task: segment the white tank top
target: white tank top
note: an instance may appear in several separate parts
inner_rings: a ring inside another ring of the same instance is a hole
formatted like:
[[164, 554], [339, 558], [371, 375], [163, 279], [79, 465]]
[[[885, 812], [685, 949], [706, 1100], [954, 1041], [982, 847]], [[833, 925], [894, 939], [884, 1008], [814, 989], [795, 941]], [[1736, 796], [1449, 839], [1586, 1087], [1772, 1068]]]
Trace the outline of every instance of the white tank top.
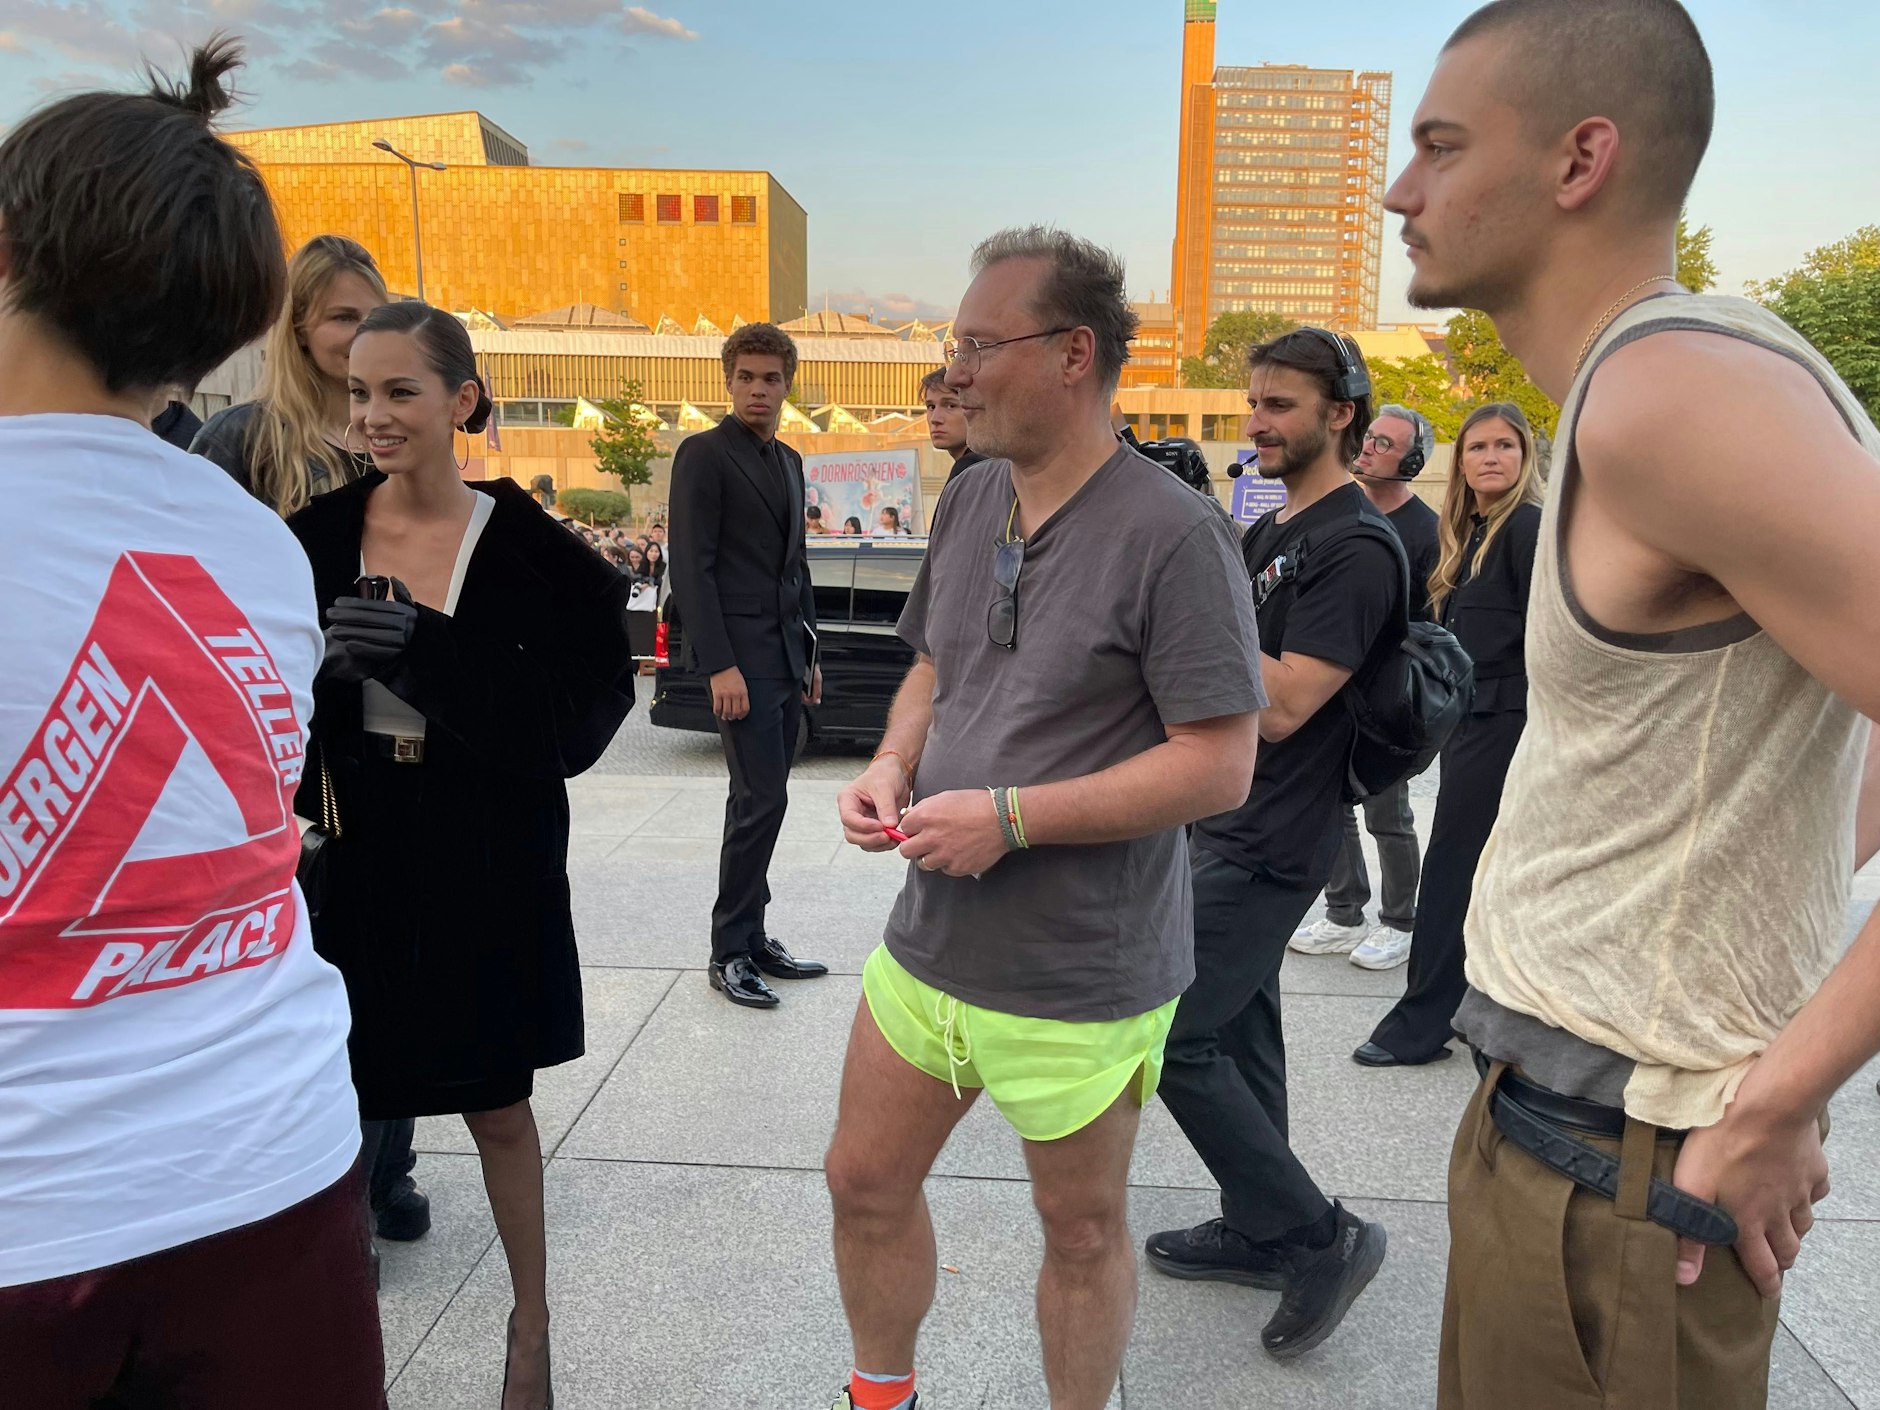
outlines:
[[1742, 338], [1793, 359], [1813, 373], [1860, 443], [1880, 456], [1880, 434], [1827, 363], [1772, 313], [1741, 298], [1677, 295], [1634, 304], [1609, 327], [1562, 407], [1555, 480], [1544, 510], [1525, 642], [1530, 686], [1528, 722], [1510, 768], [1498, 819], [1479, 864], [1466, 930], [1468, 982], [1495, 1003], [1634, 1061], [1623, 1099], [1631, 1116], [1666, 1128], [1689, 1128], [1717, 1122], [1751, 1064], [1815, 992], [1838, 957], [1852, 874], [1854, 812], [1868, 725], [1747, 616], [1653, 637], [1616, 633], [1591, 620], [1576, 600], [1563, 556], [1562, 515], [1575, 490], [1574, 424], [1589, 380], [1611, 351], [1653, 333], [1691, 329]]

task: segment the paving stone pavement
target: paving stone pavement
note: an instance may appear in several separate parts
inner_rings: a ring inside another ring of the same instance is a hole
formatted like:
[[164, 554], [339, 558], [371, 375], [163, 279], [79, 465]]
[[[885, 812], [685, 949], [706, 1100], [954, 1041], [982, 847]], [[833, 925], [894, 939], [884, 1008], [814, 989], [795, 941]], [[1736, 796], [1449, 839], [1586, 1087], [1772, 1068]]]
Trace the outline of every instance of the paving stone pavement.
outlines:
[[[829, 1210], [818, 1167], [832, 1125], [842, 1049], [859, 992], [859, 971], [903, 877], [898, 858], [869, 857], [841, 845], [833, 796], [859, 760], [829, 755], [799, 770], [773, 880], [772, 931], [833, 969], [829, 979], [782, 987], [784, 1006], [770, 1013], [736, 1009], [708, 990], [704, 969], [725, 782], [715, 743], [638, 726], [604, 766], [574, 783], [571, 875], [587, 997], [588, 1056], [539, 1076], [536, 1103], [545, 1149], [557, 1405], [569, 1410], [827, 1407], [848, 1366], [848, 1344], [829, 1251]], [[1391, 1250], [1381, 1274], [1326, 1345], [1287, 1367], [1265, 1358], [1256, 1339], [1277, 1295], [1142, 1276], [1140, 1310], [1115, 1406], [1224, 1410], [1415, 1410], [1432, 1405], [1447, 1225], [1443, 1197], [1448, 1143], [1472, 1078], [1460, 1059], [1406, 1072], [1361, 1071], [1347, 1056], [1401, 988], [1402, 972], [1373, 975], [1337, 957], [1292, 957], [1283, 974], [1296, 1147], [1329, 1193], [1388, 1226]], [[928, 1184], [945, 1273], [921, 1346], [922, 1405], [933, 1410], [1041, 1410], [1046, 1405], [1030, 1301], [1040, 1244], [1017, 1139], [984, 1102], [962, 1124]], [[495, 1410], [508, 1287], [470, 1140], [455, 1118], [420, 1122], [419, 1178], [434, 1199], [435, 1231], [415, 1246], [384, 1245], [383, 1315], [392, 1410]], [[1880, 1063], [1851, 1082], [1834, 1106], [1835, 1188], [1788, 1284], [1770, 1401], [1773, 1410], [1880, 1410]], [[1135, 1237], [1216, 1214], [1212, 1183], [1163, 1109], [1150, 1107], [1132, 1170], [1131, 1221]], [[1880, 870], [1860, 876], [1848, 934], [1880, 897]], [[1420, 781], [1414, 795], [1420, 833], [1428, 834], [1434, 782]], [[634, 759], [659, 761], [658, 774], [633, 772]]]

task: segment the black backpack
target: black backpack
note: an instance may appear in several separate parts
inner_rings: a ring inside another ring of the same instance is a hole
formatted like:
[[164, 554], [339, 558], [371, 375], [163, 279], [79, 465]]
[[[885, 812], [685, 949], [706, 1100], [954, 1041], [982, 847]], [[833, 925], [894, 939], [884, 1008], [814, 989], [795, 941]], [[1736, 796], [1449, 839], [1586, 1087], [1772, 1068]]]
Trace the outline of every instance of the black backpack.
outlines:
[[1365, 516], [1341, 525], [1319, 541], [1303, 540], [1296, 551], [1300, 564], [1313, 548], [1351, 536], [1369, 536], [1387, 544], [1399, 564], [1401, 586], [1394, 632], [1388, 628], [1368, 659], [1339, 692], [1357, 729], [1348, 766], [1345, 794], [1350, 801], [1366, 800], [1426, 771], [1470, 711], [1474, 690], [1474, 663], [1451, 632], [1432, 622], [1410, 620], [1410, 561], [1399, 537], [1382, 516]]

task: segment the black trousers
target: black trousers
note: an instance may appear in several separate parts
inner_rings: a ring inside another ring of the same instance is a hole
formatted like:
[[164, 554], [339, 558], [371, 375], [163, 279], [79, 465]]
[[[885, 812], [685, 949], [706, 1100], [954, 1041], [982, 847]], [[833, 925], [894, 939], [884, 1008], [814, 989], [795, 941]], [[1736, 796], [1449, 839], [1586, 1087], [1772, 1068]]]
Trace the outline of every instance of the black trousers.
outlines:
[[[1420, 857], [1409, 795], [1409, 780], [1363, 801], [1365, 827], [1377, 843], [1381, 876], [1380, 921], [1396, 930], [1412, 931], [1416, 923]], [[1371, 889], [1358, 829], [1355, 805], [1341, 804], [1342, 840], [1325, 892], [1327, 916], [1340, 925], [1362, 925]]]
[[1411, 948], [1405, 994], [1376, 1027], [1371, 1040], [1405, 1062], [1426, 1061], [1450, 1040], [1452, 1020], [1466, 990], [1464, 930], [1475, 871], [1497, 815], [1507, 772], [1526, 721], [1524, 710], [1468, 716], [1441, 754], [1441, 781], [1428, 850], [1425, 856], [1419, 910]]
[[1159, 1094], [1222, 1190], [1222, 1214], [1229, 1226], [1256, 1241], [1274, 1240], [1323, 1218], [1330, 1204], [1287, 1145], [1287, 1099], [1279, 976], [1288, 941], [1318, 896], [1319, 887], [1286, 887], [1267, 881], [1197, 846], [1191, 850], [1194, 889], [1196, 978], [1177, 1008], [1167, 1046]]
[[730, 773], [718, 892], [712, 918], [712, 960], [718, 964], [751, 952], [765, 937], [765, 909], [770, 899], [767, 872], [787, 808], [787, 787], [803, 705], [800, 684], [793, 679], [747, 679], [750, 709], [746, 717], [735, 722], [717, 721]]
[[412, 1182], [410, 1177], [416, 1161], [412, 1148], [415, 1132], [415, 1120], [410, 1117], [386, 1120], [362, 1120], [362, 1149], [360, 1163], [371, 1209], [381, 1208], [403, 1193]]

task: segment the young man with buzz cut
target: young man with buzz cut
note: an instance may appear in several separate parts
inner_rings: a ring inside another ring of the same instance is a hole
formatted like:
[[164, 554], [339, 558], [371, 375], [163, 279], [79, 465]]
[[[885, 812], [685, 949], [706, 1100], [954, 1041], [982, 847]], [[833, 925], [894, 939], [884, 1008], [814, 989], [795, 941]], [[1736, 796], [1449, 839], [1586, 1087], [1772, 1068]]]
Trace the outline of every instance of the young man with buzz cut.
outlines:
[[193, 384], [271, 326], [287, 290], [282, 240], [264, 182], [249, 159], [214, 133], [241, 51], [220, 38], [191, 55], [188, 80], [139, 93], [84, 92], [25, 116], [0, 144], [0, 474], [12, 490], [0, 528], [0, 1120], [0, 1401], [35, 1410], [86, 1410], [97, 1405], [379, 1410], [385, 1405], [379, 1317], [369, 1268], [359, 1113], [348, 1064], [349, 1007], [341, 976], [313, 950], [292, 799], [302, 777], [322, 636], [308, 561], [285, 526], [214, 466], [150, 434], [160, 389]]
[[1338, 692], [1395, 645], [1404, 561], [1394, 533], [1348, 473], [1370, 418], [1368, 373], [1355, 343], [1319, 328], [1302, 328], [1250, 350], [1247, 437], [1257, 446], [1259, 475], [1282, 482], [1287, 502], [1251, 525], [1242, 539], [1243, 568], [1253, 581], [1268, 707], [1260, 718], [1261, 745], [1250, 792], [1237, 808], [1200, 821], [1193, 833], [1195, 975], [1179, 1006], [1167, 1047], [1162, 1099], [1221, 1188], [1221, 1216], [1191, 1228], [1158, 1232], [1145, 1245], [1151, 1265], [1172, 1278], [1225, 1281], [1283, 1294], [1261, 1334], [1262, 1347], [1277, 1360], [1300, 1356], [1328, 1338], [1384, 1260], [1386, 1232], [1326, 1198], [1290, 1148], [1279, 976], [1290, 938], [1332, 872], [1355, 726]]
[[776, 438], [779, 420], [798, 365], [794, 340], [772, 324], [760, 323], [737, 329], [722, 345], [722, 362], [731, 410], [718, 427], [684, 439], [675, 454], [672, 473], [671, 572], [685, 665], [706, 678], [730, 774], [718, 892], [712, 914], [709, 983], [735, 1005], [774, 1008], [780, 1001], [765, 979], [808, 980], [828, 974], [822, 963], [798, 959], [766, 929], [767, 874], [788, 805], [788, 787], [804, 706], [820, 704], [822, 679], [815, 649], [816, 615], [806, 550], [806, 499], [801, 456]]
[[[1370, 884], [1359, 836], [1355, 804], [1341, 806], [1342, 842], [1326, 891], [1326, 916], [1294, 936], [1290, 948], [1306, 954], [1348, 953], [1354, 966], [1385, 971], [1408, 962], [1415, 924], [1421, 862], [1407, 778], [1363, 801], [1365, 827], [1378, 846], [1380, 879], [1380, 912], [1377, 926], [1365, 924]], [[1409, 487], [1434, 452], [1434, 431], [1427, 419], [1408, 407], [1392, 404], [1379, 408], [1363, 436], [1351, 473], [1373, 506], [1389, 520], [1408, 556], [1412, 591], [1409, 613], [1412, 620], [1429, 620], [1428, 584], [1438, 562], [1438, 516]]]
[[[1686, 294], [1675, 282], [1677, 221], [1712, 131], [1712, 67], [1692, 18], [1675, 0], [1499, 0], [1468, 18], [1446, 44], [1413, 121], [1414, 156], [1387, 195], [1413, 262], [1412, 304], [1483, 309], [1536, 384], [1562, 406], [1527, 621], [1528, 719], [1475, 884], [1466, 930], [1468, 992], [1454, 1023], [1476, 1050], [1483, 1079], [1458, 1131], [1449, 1174], [1451, 1245], [1437, 1396], [1442, 1410], [1522, 1410], [1763, 1410], [1782, 1285], [1829, 1187], [1822, 1138], [1827, 1101], [1880, 1047], [1880, 915], [1841, 953], [1851, 872], [1872, 854], [1878, 769], [1862, 762], [1880, 697], [1880, 434], [1830, 366], [1775, 315], [1743, 299]], [[1665, 436], [1665, 389], [1687, 404], [1756, 407], [1754, 439]], [[1770, 448], [1779, 448], [1783, 493], [1767, 496]]]
[[[836, 1263], [855, 1355], [841, 1410], [910, 1410], [917, 1334], [936, 1291], [935, 1235], [921, 1189], [936, 1157], [982, 1088], [1021, 1137], [1046, 1245], [1036, 1300], [1050, 1410], [1102, 1410], [1114, 1390], [1135, 1310], [1135, 1263], [1126, 1222], [1127, 1175], [1142, 1107], [1155, 1090], [1171, 1011], [1193, 974], [1191, 897], [1182, 825], [1241, 802], [1252, 770], [1261, 690], [1251, 597], [1225, 513], [1114, 437], [1107, 414], [1135, 326], [1121, 261], [1083, 239], [1038, 227], [1000, 232], [978, 246], [946, 378], [962, 402], [971, 446], [990, 458], [946, 490], [899, 632], [919, 655], [896, 699], [879, 754], [838, 800], [847, 841], [871, 852], [897, 848], [911, 863], [882, 944], [867, 960], [826, 1171], [834, 1206]], [[1115, 523], [1130, 523], [1132, 554], [1113, 552]]]
[[971, 449], [967, 441], [967, 423], [957, 391], [946, 384], [947, 368], [942, 367], [927, 373], [920, 385], [932, 446], [951, 455], [952, 463], [948, 473], [948, 484], [964, 471], [987, 457]]

